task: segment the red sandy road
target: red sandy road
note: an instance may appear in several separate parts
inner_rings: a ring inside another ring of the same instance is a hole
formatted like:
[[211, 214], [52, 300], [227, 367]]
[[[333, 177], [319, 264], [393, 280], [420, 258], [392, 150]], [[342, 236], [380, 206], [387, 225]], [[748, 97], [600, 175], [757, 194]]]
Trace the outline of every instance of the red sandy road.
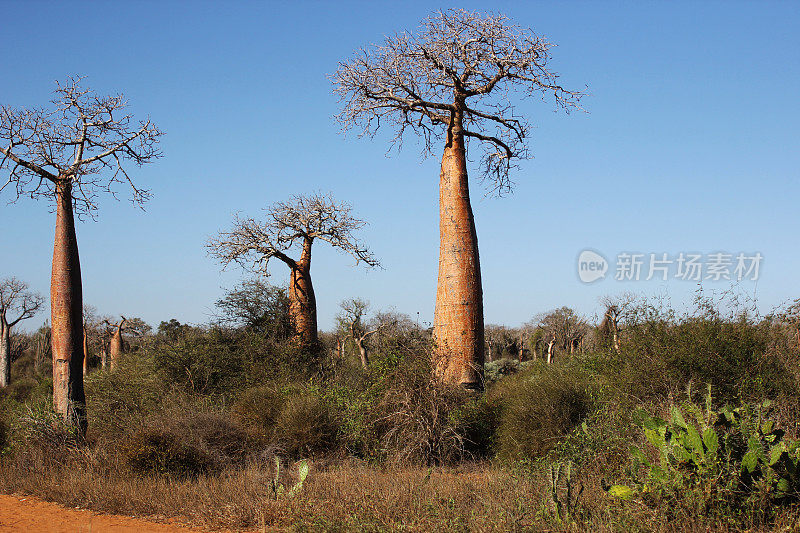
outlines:
[[101, 514], [94, 511], [66, 508], [56, 504], [42, 501], [31, 497], [0, 495], [0, 533], [15, 532], [38, 533], [74, 533], [78, 532], [95, 533], [111, 532], [116, 533], [201, 533], [201, 529], [194, 529], [122, 516]]

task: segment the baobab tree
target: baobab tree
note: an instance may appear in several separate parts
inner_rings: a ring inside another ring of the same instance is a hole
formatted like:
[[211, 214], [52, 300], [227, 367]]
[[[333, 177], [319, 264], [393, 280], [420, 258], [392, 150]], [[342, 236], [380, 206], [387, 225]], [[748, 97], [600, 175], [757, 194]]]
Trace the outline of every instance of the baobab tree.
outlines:
[[477, 237], [470, 200], [467, 166], [467, 150], [470, 140], [483, 148], [481, 163], [484, 180], [491, 191], [501, 193], [511, 189], [510, 172], [516, 161], [528, 157], [526, 138], [529, 128], [525, 120], [515, 113], [511, 97], [526, 94], [552, 98], [557, 108], [567, 111], [578, 108], [582, 93], [565, 89], [558, 82], [558, 76], [549, 66], [552, 44], [529, 30], [512, 25], [505, 16], [450, 10], [435, 13], [423, 22], [419, 31], [386, 38], [383, 45], [359, 49], [352, 58], [340, 64], [332, 79], [343, 106], [337, 119], [346, 129], [355, 128], [363, 135], [373, 136], [381, 125], [395, 130], [394, 142], [401, 142], [407, 131], [422, 136], [427, 153], [432, 153], [435, 140], [444, 144], [439, 181], [440, 221], [439, 268], [434, 325], [436, 372], [441, 381], [471, 389], [481, 388], [484, 346], [483, 301]]
[[119, 358], [122, 354], [124, 350], [124, 345], [122, 336], [122, 332], [125, 326], [127, 320], [124, 316], [120, 316], [121, 320], [115, 324], [106, 319], [105, 322], [108, 338], [107, 359], [110, 366], [110, 370], [114, 371]]
[[620, 345], [621, 323], [627, 316], [629, 308], [636, 302], [636, 296], [632, 293], [624, 293], [617, 296], [606, 296], [601, 299], [601, 303], [606, 309], [604, 316], [598, 328], [598, 333], [601, 343], [606, 347], [610, 347], [615, 353], [620, 353]]
[[0, 281], [0, 388], [8, 386], [11, 381], [11, 348], [10, 337], [11, 329], [23, 320], [30, 319], [38, 313], [44, 301], [42, 295], [29, 290], [27, 283], [12, 277]]
[[[317, 240], [323, 241], [355, 258], [357, 264], [362, 262], [369, 266], [378, 266], [379, 262], [371, 253], [366, 246], [355, 239], [354, 233], [367, 223], [353, 216], [349, 204], [338, 202], [329, 194], [313, 194], [306, 196], [294, 196], [289, 202], [278, 202], [266, 209], [266, 220], [261, 222], [251, 218], [235, 218], [232, 228], [211, 239], [207, 245], [209, 252], [225, 266], [234, 263], [268, 276], [268, 263], [274, 258], [284, 263], [290, 270], [288, 291], [290, 315], [295, 338], [304, 346], [316, 349], [318, 344], [316, 301], [311, 276], [311, 255], [313, 243]], [[298, 249], [300, 256], [290, 257], [291, 252]]]
[[383, 328], [390, 324], [377, 321], [374, 323], [368, 323], [365, 318], [366, 313], [369, 307], [369, 302], [356, 297], [355, 299], [346, 300], [341, 303], [342, 313], [337, 319], [339, 326], [342, 331], [341, 340], [345, 341], [350, 338], [358, 350], [362, 368], [367, 369], [369, 364], [369, 359], [367, 343], [367, 339], [377, 333]]
[[74, 216], [92, 215], [97, 211], [97, 194], [105, 191], [115, 196], [119, 185], [131, 189], [133, 204], [141, 205], [149, 198], [149, 192], [135, 185], [126, 168], [130, 164], [140, 166], [160, 156], [157, 146], [161, 132], [148, 120], [135, 121], [125, 110], [127, 103], [122, 95], [100, 96], [81, 86], [82, 78], [70, 78], [63, 84], [57, 84], [51, 108], [16, 109], [6, 106], [0, 108], [0, 171], [8, 171], [8, 177], [0, 191], [11, 190], [15, 201], [21, 197], [44, 198], [55, 204], [56, 220], [51, 282], [51, 337], [53, 361], [53, 398], [55, 410], [84, 434], [87, 426], [82, 370], [83, 354], [82, 283]]

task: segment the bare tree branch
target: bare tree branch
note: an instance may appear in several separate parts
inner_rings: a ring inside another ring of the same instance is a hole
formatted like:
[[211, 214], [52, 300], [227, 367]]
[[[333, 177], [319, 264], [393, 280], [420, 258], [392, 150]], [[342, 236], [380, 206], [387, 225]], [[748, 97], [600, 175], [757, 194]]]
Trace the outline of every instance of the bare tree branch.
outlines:
[[135, 186], [125, 167], [128, 162], [140, 166], [162, 156], [157, 147], [162, 132], [147, 119], [134, 124], [132, 116], [124, 113], [127, 103], [123, 96], [99, 96], [81, 86], [82, 77], [70, 77], [63, 83], [58, 83], [51, 109], [13, 109], [7, 106], [0, 107], [0, 171], [8, 170], [8, 178], [0, 189], [13, 188], [15, 195], [11, 203], [23, 196], [54, 198], [56, 183], [73, 183], [74, 207], [79, 215], [91, 214], [97, 209], [96, 198], [98, 192], [106, 192], [116, 196], [117, 185], [126, 184], [132, 189], [132, 202], [141, 206], [149, 197], [149, 192]]
[[[29, 290], [28, 284], [14, 277], [0, 280], [0, 321], [3, 327], [12, 328], [21, 321], [31, 318], [37, 314], [45, 301], [41, 294]], [[16, 318], [9, 317], [9, 313], [14, 313]]]
[[371, 253], [366, 246], [355, 239], [353, 234], [367, 223], [352, 216], [350, 205], [338, 202], [329, 194], [314, 194], [307, 196], [296, 196], [287, 202], [278, 202], [266, 209], [266, 221], [260, 222], [252, 218], [235, 218], [232, 229], [209, 240], [207, 246], [208, 252], [225, 266], [236, 263], [247, 269], [266, 275], [270, 259], [275, 258], [283, 262], [293, 269], [298, 268], [298, 259], [290, 257], [290, 251], [318, 239], [324, 241], [355, 258], [356, 264], [363, 262], [370, 266], [379, 266], [379, 262]]
[[511, 188], [509, 177], [513, 159], [527, 159], [526, 133], [530, 128], [523, 119], [514, 115], [510, 97], [519, 92], [524, 96], [536, 94], [553, 100], [557, 108], [568, 111], [579, 108], [583, 92], [566, 90], [558, 82], [559, 75], [548, 67], [553, 44], [529, 30], [512, 25], [504, 15], [487, 15], [452, 9], [435, 13], [424, 21], [417, 32], [400, 34], [386, 38], [384, 44], [358, 50], [350, 60], [341, 63], [331, 79], [343, 107], [336, 117], [344, 129], [356, 129], [360, 135], [373, 136], [382, 125], [396, 131], [392, 145], [400, 145], [407, 130], [422, 136], [426, 151], [431, 152], [433, 139], [441, 139], [452, 124], [454, 115], [463, 113], [464, 135], [480, 140], [483, 150], [481, 160], [484, 177], [492, 189], [502, 192]]

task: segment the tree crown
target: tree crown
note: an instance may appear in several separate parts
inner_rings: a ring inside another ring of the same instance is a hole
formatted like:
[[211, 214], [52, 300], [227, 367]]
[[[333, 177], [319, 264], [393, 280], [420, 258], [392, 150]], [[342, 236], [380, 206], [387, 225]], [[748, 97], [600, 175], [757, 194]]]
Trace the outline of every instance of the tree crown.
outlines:
[[[29, 319], [36, 315], [44, 303], [44, 299], [41, 294], [29, 290], [28, 284], [14, 277], [0, 280], [0, 321], [3, 327], [12, 327], [21, 321]], [[16, 316], [12, 318], [8, 314], [13, 312]]]
[[353, 216], [349, 204], [337, 201], [329, 194], [313, 194], [306, 196], [294, 196], [289, 202], [278, 202], [266, 209], [267, 218], [263, 223], [252, 218], [235, 218], [232, 229], [209, 240], [207, 247], [210, 254], [218, 259], [225, 267], [234, 261], [247, 269], [252, 269], [266, 275], [269, 261], [273, 256], [293, 268], [298, 268], [298, 261], [288, 255], [298, 244], [302, 246], [305, 254], [310, 252], [310, 247], [314, 240], [319, 239], [355, 258], [357, 263], [363, 262], [370, 266], [379, 266], [379, 262], [371, 253], [365, 245], [356, 240], [353, 234], [367, 223]]
[[70, 77], [63, 84], [58, 82], [51, 108], [13, 109], [7, 106], [0, 106], [0, 170], [8, 170], [8, 178], [0, 189], [12, 188], [16, 195], [14, 202], [22, 196], [54, 198], [55, 187], [60, 184], [71, 184], [74, 204], [79, 214], [90, 214], [97, 209], [96, 198], [98, 191], [110, 193], [116, 197], [116, 185], [127, 184], [132, 191], [132, 202], [141, 206], [149, 197], [149, 191], [136, 186], [125, 168], [127, 161], [139, 166], [161, 156], [157, 144], [162, 133], [149, 119], [137, 121], [124, 111], [128, 104], [123, 95], [101, 96], [81, 86], [82, 77]]
[[348, 61], [342, 62], [332, 77], [335, 92], [341, 98], [342, 108], [336, 119], [346, 128], [357, 128], [361, 135], [373, 136], [382, 124], [397, 129], [393, 143], [401, 143], [404, 133], [409, 129], [423, 137], [427, 151], [431, 151], [431, 141], [453, 131], [482, 144], [482, 165], [484, 176], [493, 189], [499, 192], [510, 189], [509, 172], [515, 160], [529, 157], [525, 138], [530, 127], [523, 118], [515, 115], [512, 97], [516, 93], [552, 98], [558, 108], [565, 110], [580, 109], [581, 92], [568, 90], [558, 84], [559, 75], [548, 67], [553, 44], [531, 31], [512, 24], [504, 15], [483, 14], [453, 9], [436, 13], [424, 20], [417, 33], [402, 33], [386, 39], [384, 44], [360, 49]]

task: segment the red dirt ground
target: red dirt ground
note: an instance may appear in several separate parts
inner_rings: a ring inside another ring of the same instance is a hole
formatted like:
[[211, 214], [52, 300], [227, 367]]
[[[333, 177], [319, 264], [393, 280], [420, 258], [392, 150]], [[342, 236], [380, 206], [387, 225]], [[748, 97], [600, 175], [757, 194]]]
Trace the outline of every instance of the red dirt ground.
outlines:
[[0, 533], [15, 532], [40, 533], [68, 532], [73, 533], [81, 532], [92, 533], [138, 533], [142, 532], [153, 533], [199, 533], [203, 530], [189, 528], [167, 523], [159, 523], [131, 517], [101, 514], [90, 510], [66, 508], [59, 505], [24, 496], [0, 495]]

